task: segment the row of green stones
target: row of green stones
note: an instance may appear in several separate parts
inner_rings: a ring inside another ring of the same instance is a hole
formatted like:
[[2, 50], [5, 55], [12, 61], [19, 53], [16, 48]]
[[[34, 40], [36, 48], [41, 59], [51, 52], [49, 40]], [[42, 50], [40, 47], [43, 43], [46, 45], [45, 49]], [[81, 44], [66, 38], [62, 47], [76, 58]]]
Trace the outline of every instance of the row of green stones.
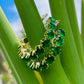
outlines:
[[63, 44], [64, 43], [63, 38], [65, 35], [65, 33], [63, 29], [61, 29], [57, 28], [57, 23], [58, 25], [59, 21], [54, 19], [53, 17], [49, 17], [46, 22], [44, 26], [45, 26], [46, 30], [45, 35], [44, 33], [44, 38], [41, 40], [40, 45], [36, 46], [35, 49], [36, 50], [32, 50], [30, 46], [29, 45], [29, 44], [26, 34], [24, 34], [24, 38], [20, 41], [21, 43], [21, 44], [18, 48], [18, 55], [22, 58], [20, 59], [26, 60], [27, 64], [27, 66], [31, 69], [38, 71], [40, 71], [44, 70], [48, 68], [49, 64], [52, 64], [54, 62], [55, 58], [55, 56], [59, 55], [61, 50], [60, 48]]

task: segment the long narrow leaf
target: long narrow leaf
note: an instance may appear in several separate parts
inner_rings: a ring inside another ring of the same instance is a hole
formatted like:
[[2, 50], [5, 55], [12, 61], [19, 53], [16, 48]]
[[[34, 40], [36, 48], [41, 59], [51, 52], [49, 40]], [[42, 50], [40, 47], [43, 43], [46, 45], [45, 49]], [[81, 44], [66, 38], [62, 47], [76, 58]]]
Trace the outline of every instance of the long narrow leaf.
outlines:
[[84, 0], [80, 0], [82, 1], [82, 5], [81, 10], [82, 8], [81, 13], [81, 34], [83, 46], [83, 50], [84, 48]]
[[27, 34], [29, 41], [30, 44], [33, 49], [35, 48], [35, 46], [39, 44], [41, 39], [42, 39], [45, 31], [43, 24], [41, 21], [40, 15], [39, 14], [36, 8], [35, 4], [33, 0], [14, 0], [18, 11], [22, 22], [24, 27], [25, 31]]
[[19, 77], [16, 77], [17, 80], [17, 78], [21, 80], [20, 82], [18, 79], [17, 83], [18, 81], [18, 84], [28, 84], [26, 83], [34, 84], [32, 83], [37, 84], [39, 83], [37, 80], [35, 75], [33, 71], [27, 69], [29, 68], [27, 67], [25, 62], [19, 58], [19, 56], [17, 54], [18, 47], [19, 43], [17, 38], [11, 27], [6, 18], [4, 14], [1, 9], [0, 7], [0, 37], [8, 53], [8, 56], [5, 58], [8, 58], [9, 61], [8, 61], [11, 67], [11, 68], [14, 67], [14, 70], [12, 69], [13, 71], [14, 73], [15, 71], [15, 75]]
[[83, 84], [84, 83], [84, 79], [82, 78], [84, 78], [83, 74], [84, 76], [80, 61], [77, 51], [73, 36], [71, 29], [71, 28], [68, 17], [65, 5], [64, 0], [49, 0], [51, 10], [52, 16], [56, 19], [61, 20], [59, 26], [65, 30], [66, 34], [65, 38], [64, 39], [64, 45], [62, 49], [62, 53], [61, 56], [60, 56], [63, 67], [67, 75], [70, 80], [71, 83], [74, 84]]
[[20, 84], [18, 83], [22, 84], [22, 82], [19, 77], [17, 71], [16, 72], [15, 68], [12, 63], [10, 58], [9, 57], [9, 56], [5, 47], [4, 46], [3, 42], [2, 42], [0, 38], [0, 48], [2, 51], [7, 61], [10, 66], [11, 70], [12, 68], [12, 73], [15, 77], [17, 81], [18, 84]]
[[68, 0], [70, 1], [66, 0], [65, 1], [66, 6], [69, 19], [72, 31], [75, 43], [77, 48], [77, 52], [78, 52], [81, 63], [81, 64], [83, 67], [84, 70], [84, 58], [83, 47], [81, 38], [78, 26], [76, 14], [75, 10], [74, 1], [75, 0]]

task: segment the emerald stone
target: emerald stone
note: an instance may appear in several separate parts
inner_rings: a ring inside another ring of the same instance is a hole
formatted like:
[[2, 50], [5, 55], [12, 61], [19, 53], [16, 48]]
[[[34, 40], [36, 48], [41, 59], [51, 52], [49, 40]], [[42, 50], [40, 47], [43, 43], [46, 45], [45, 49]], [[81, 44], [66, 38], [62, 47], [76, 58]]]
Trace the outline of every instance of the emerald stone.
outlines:
[[36, 55], [39, 55], [43, 53], [44, 51], [44, 50], [41, 46], [40, 50], [37, 46]]
[[26, 37], [24, 40], [24, 43], [27, 43], [28, 41], [28, 39]]
[[26, 36], [25, 32], [24, 34], [24, 38]]
[[56, 41], [56, 45], [59, 46], [61, 46], [64, 42], [62, 38], [61, 37], [57, 37]]
[[50, 22], [49, 24], [49, 28], [52, 30], [56, 29], [56, 27], [54, 23]]
[[60, 48], [58, 47], [54, 47], [52, 51], [54, 56], [55, 56], [59, 55], [60, 51]]
[[55, 22], [56, 21], [53, 17], [49, 17], [49, 19], [52, 21], [50, 22]]
[[46, 63], [50, 64], [53, 63], [54, 59], [54, 57], [52, 56], [48, 57], [47, 56]]
[[44, 48], [49, 47], [50, 43], [50, 40], [46, 39], [45, 40], [44, 39], [42, 43]]
[[28, 51], [29, 53], [31, 49], [28, 49]]
[[47, 38], [50, 39], [54, 38], [54, 32], [52, 31], [48, 31], [47, 36], [48, 34]]
[[19, 42], [23, 43], [23, 40], [22, 40]]
[[45, 26], [47, 26], [47, 23], [45, 23]]
[[66, 36], [65, 35], [65, 33], [63, 29], [59, 29], [58, 32], [58, 34], [62, 37]]

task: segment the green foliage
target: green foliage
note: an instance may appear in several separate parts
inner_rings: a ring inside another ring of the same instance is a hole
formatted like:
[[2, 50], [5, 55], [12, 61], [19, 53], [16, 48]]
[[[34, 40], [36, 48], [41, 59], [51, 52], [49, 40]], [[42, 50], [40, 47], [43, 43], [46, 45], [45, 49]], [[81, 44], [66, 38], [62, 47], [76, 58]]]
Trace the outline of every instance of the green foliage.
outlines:
[[44, 35], [45, 30], [42, 22], [39, 14], [36, 8], [35, 4], [33, 0], [21, 0], [23, 1], [19, 0], [14, 0], [19, 14], [24, 27], [26, 34], [27, 32], [28, 39], [30, 44], [33, 49], [34, 49], [36, 44], [37, 45], [40, 43], [40, 39], [42, 39]]
[[77, 49], [74, 41], [73, 33], [75, 33], [75, 31], [72, 32], [71, 27], [70, 20], [69, 22], [68, 14], [66, 9], [66, 5], [64, 0], [58, 0], [60, 1], [56, 0], [49, 0], [50, 4], [51, 11], [52, 15], [55, 19], [61, 20], [60, 23], [60, 25], [59, 26], [63, 28], [65, 30], [66, 34], [64, 41], [64, 45], [62, 49], [62, 53], [60, 57], [61, 59], [62, 64], [67, 76], [68, 76], [69, 79], [72, 84], [83, 84], [84, 82], [84, 78], [83, 80], [84, 76], [83, 71], [81, 65], [78, 52], [77, 53]]
[[80, 0], [82, 1], [81, 14], [81, 34], [83, 46], [84, 49], [84, 0]]
[[70, 1], [65, 0], [66, 7], [68, 15], [71, 28], [73, 35], [76, 46], [77, 50], [80, 60], [81, 64], [83, 68], [84, 71], [84, 58], [83, 47], [80, 34], [77, 21], [76, 12], [75, 11], [74, 0], [70, 0]]
[[[27, 69], [29, 68], [27, 67], [25, 62], [19, 58], [18, 53], [17, 55], [17, 51], [19, 44], [18, 40], [16, 36], [8, 22], [6, 18], [1, 9], [0, 7], [0, 35], [1, 43], [4, 43], [0, 45], [2, 45], [3, 52], [7, 52], [8, 54], [7, 56], [5, 53], [5, 56], [9, 64], [16, 79], [18, 83], [18, 84], [22, 84], [31, 83], [29, 84], [33, 83], [31, 84], [35, 83], [33, 84], [38, 84], [38, 82], [35, 75], [33, 71]], [[3, 47], [4, 46], [6, 47]]]
[[[20, 59], [18, 55], [17, 56], [17, 51], [19, 44], [18, 38], [16, 36], [6, 18], [1, 8], [0, 9], [0, 47], [2, 50], [9, 65], [12, 70], [13, 74], [14, 75], [16, 79], [18, 84], [56, 84], [83, 84], [84, 82], [84, 57], [82, 44], [78, 27], [75, 10], [74, 3], [74, 1], [73, 0], [67, 1], [69, 0], [49, 0], [50, 7], [52, 15], [54, 18], [60, 20], [60, 24], [58, 26], [64, 29], [66, 33], [66, 34], [62, 51], [60, 58], [59, 60], [59, 57], [56, 57], [55, 61], [48, 69], [41, 72], [40, 73], [35, 71], [30, 70], [26, 65], [25, 61]], [[14, 0], [19, 14], [23, 25], [28, 37], [28, 40], [33, 50], [35, 46], [39, 44], [40, 40], [42, 39], [44, 35], [45, 29], [41, 20], [40, 16], [33, 0]], [[82, 0], [82, 40], [84, 40], [83, 37], [83, 21], [84, 19], [83, 20], [84, 7], [83, 9], [84, 0]]]

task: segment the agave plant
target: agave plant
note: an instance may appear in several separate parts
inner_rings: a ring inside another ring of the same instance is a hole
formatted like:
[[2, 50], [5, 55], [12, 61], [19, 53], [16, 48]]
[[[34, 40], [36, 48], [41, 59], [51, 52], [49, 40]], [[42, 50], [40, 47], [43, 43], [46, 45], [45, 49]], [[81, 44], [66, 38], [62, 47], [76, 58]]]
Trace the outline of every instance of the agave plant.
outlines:
[[[84, 0], [82, 0], [82, 18], [81, 23], [82, 21], [81, 29], [81, 33], [80, 35], [79, 30], [76, 15], [74, 3], [74, 0], [49, 0], [49, 3], [51, 11], [52, 17], [56, 18], [54, 19], [60, 20], [60, 22], [59, 26], [65, 30], [66, 34], [64, 41], [64, 44], [62, 48], [62, 52], [59, 60], [59, 57], [57, 56], [55, 61], [48, 69], [41, 72], [39, 72], [31, 70], [26, 66], [25, 61], [20, 59], [17, 53], [17, 50], [19, 45], [19, 41], [17, 37], [11, 27], [3, 12], [1, 8], [0, 9], [0, 47], [2, 50], [9, 65], [16, 80], [18, 84], [84, 84], [84, 55], [83, 51], [84, 44], [83, 46], [84, 41], [83, 36], [84, 38], [84, 32], [83, 34], [84, 28], [83, 30], [84, 24], [83, 25], [84, 19]], [[33, 0], [14, 0], [19, 14], [23, 25], [29, 41], [31, 48], [34, 49], [34, 47], [40, 43], [40, 41], [43, 37], [45, 30], [44, 26], [35, 4]]]

